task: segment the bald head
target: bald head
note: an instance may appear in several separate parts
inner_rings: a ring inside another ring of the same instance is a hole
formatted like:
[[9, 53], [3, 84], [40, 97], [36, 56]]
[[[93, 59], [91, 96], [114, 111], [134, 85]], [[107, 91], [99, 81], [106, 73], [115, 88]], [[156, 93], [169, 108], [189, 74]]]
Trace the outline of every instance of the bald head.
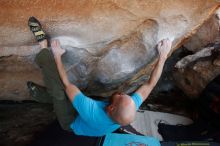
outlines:
[[112, 96], [112, 103], [107, 107], [107, 111], [109, 115], [110, 115], [112, 119], [118, 123], [123, 126], [126, 125], [130, 124], [134, 119], [135, 118], [136, 110], [135, 104], [131, 97], [125, 94], [119, 93], [117, 93]]

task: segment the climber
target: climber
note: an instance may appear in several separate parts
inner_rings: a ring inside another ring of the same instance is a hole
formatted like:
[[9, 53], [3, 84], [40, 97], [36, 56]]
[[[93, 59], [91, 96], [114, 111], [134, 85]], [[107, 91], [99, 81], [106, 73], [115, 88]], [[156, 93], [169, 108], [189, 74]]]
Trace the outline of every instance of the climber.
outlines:
[[[130, 96], [126, 94], [122, 93], [116, 93], [111, 96], [109, 102], [98, 101], [90, 98], [85, 95], [73, 84], [69, 81], [61, 59], [61, 57], [65, 52], [65, 50], [61, 48], [60, 44], [58, 40], [53, 40], [51, 44], [51, 51], [48, 47], [48, 42], [47, 37], [41, 26], [40, 22], [34, 17], [30, 17], [28, 23], [28, 24], [36, 39], [39, 43], [41, 50], [36, 56], [35, 60], [42, 70], [43, 75], [46, 88], [41, 87], [31, 82], [28, 82], [28, 86], [30, 91], [35, 98], [40, 102], [41, 100], [46, 103], [48, 102], [52, 103], [59, 122], [62, 128], [66, 130], [72, 130], [75, 134], [79, 135], [96, 136], [102, 136], [108, 133], [110, 133], [122, 126], [130, 124], [135, 118], [136, 111], [138, 110], [142, 102], [145, 101], [159, 79], [161, 75], [164, 64], [166, 60], [171, 49], [172, 42], [168, 39], [164, 39], [157, 44], [157, 49], [159, 53], [159, 58], [149, 80], [145, 83]], [[44, 90], [48, 93], [40, 97], [38, 92]]]

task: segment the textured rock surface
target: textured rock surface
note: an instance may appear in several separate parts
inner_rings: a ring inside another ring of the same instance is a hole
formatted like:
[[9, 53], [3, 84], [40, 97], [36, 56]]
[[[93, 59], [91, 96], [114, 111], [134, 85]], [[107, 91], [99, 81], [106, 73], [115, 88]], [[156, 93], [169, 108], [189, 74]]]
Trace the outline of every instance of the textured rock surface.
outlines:
[[178, 86], [189, 96], [192, 97], [198, 97], [203, 90], [209, 82], [215, 78], [216, 76], [220, 74], [220, 66], [213, 64], [213, 56], [210, 57], [202, 60], [198, 60], [191, 65], [187, 67], [184, 71], [177, 71], [174, 73], [174, 77]]
[[[217, 48], [216, 51], [211, 51], [213, 45], [216, 44], [220, 44], [220, 30], [219, 32], [220, 24], [219, 18], [220, 11], [218, 10], [215, 15], [214, 15], [192, 36], [184, 45], [188, 50], [192, 51], [196, 54], [200, 54], [200, 56], [211, 56], [209, 57], [204, 57], [200, 58], [200, 57], [193, 61], [190, 61], [187, 66], [181, 69], [174, 71], [174, 78], [176, 82], [176, 83], [185, 94], [194, 98], [199, 96], [208, 83], [212, 80], [218, 75], [220, 74], [220, 62], [219, 64], [220, 56], [220, 47]], [[205, 51], [204, 47], [206, 46], [210, 46]], [[187, 63], [187, 59], [185, 62], [182, 58], [183, 63]], [[187, 56], [190, 57], [191, 55]], [[212, 52], [211, 54], [209, 53]]]
[[[0, 2], [1, 7], [0, 14], [0, 57], [0, 70], [0, 99], [12, 99], [21, 100], [27, 97], [27, 92], [25, 86], [25, 80], [32, 80], [42, 84], [42, 79], [39, 68], [37, 68], [33, 61], [34, 57], [39, 50], [38, 46], [34, 45], [34, 39], [27, 26], [27, 20], [29, 16], [35, 16], [40, 19], [45, 29], [52, 38], [58, 38], [63, 46], [67, 51], [63, 58], [70, 80], [76, 84], [88, 94], [91, 95], [108, 96], [118, 89], [129, 93], [133, 91], [145, 80], [147, 80], [150, 73], [157, 54], [155, 46], [159, 40], [167, 37], [174, 40], [173, 47], [175, 49], [200, 26], [214, 13], [219, 4], [216, 0], [194, 0], [178, 1], [169, 0], [161, 2], [160, 0], [140, 1], [127, 1], [123, 0], [117, 1], [105, 0], [100, 1], [96, 0], [84, 1], [76, 1], [68, 0], [64, 1], [52, 0], [42, 1], [44, 0], [34, 1], [21, 0], [19, 1], [8, 1], [4, 0]], [[9, 92], [12, 95], [8, 96]]]
[[205, 47], [209, 44], [214, 42], [219, 36], [219, 28], [220, 8], [216, 13], [201, 26], [198, 30], [184, 45], [187, 49], [191, 51], [196, 52]]

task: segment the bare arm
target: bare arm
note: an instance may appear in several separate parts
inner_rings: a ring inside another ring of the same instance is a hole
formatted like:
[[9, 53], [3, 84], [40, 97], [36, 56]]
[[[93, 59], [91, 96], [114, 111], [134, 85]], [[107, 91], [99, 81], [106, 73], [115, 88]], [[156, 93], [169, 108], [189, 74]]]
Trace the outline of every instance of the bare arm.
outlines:
[[65, 87], [65, 90], [71, 102], [72, 100], [73, 102], [73, 99], [77, 93], [81, 92], [80, 91], [76, 86], [69, 82], [66, 72], [64, 68], [64, 66], [62, 62], [61, 57], [65, 52], [65, 50], [60, 47], [60, 44], [58, 40], [53, 40], [51, 44], [53, 55], [54, 53], [54, 56], [57, 67], [60, 77]]
[[152, 72], [149, 80], [145, 83], [138, 89], [137, 89], [136, 93], [139, 93], [141, 95], [142, 99], [142, 101], [145, 101], [157, 83], [162, 73], [163, 68], [168, 55], [171, 49], [172, 42], [167, 39], [163, 39], [158, 45], [159, 58], [157, 62], [155, 67]]

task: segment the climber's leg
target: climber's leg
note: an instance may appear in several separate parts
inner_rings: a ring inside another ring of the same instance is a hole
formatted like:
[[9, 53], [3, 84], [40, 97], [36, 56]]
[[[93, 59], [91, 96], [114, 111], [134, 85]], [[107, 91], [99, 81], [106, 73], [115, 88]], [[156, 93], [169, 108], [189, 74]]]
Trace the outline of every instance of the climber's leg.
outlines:
[[63, 84], [61, 80], [58, 72], [56, 66], [52, 52], [48, 49], [48, 44], [45, 33], [43, 31], [39, 21], [36, 18], [32, 17], [29, 19], [29, 23], [30, 29], [34, 34], [42, 50], [37, 54], [35, 60], [37, 64], [38, 64], [42, 71], [43, 77], [47, 91], [52, 98], [53, 104], [54, 109], [57, 116], [57, 118], [62, 128], [66, 130], [70, 130], [70, 125], [72, 122], [75, 115], [75, 111], [72, 106], [65, 93]]

